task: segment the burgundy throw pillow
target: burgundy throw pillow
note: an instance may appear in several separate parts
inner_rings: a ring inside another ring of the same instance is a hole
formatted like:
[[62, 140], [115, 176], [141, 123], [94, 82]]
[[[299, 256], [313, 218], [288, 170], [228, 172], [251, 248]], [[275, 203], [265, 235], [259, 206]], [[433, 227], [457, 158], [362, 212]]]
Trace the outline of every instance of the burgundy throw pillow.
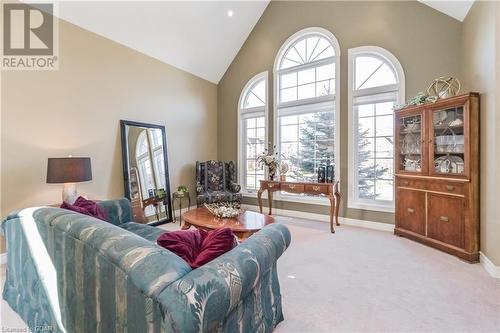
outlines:
[[173, 252], [183, 259], [191, 266], [195, 261], [197, 256], [201, 249], [202, 243], [207, 234], [206, 231], [194, 229], [194, 230], [167, 232], [159, 236], [157, 240], [157, 244]]
[[78, 212], [87, 215], [101, 219], [106, 221], [106, 215], [103, 209], [94, 201], [86, 199], [80, 195], [73, 204], [66, 203], [68, 202], [63, 202], [60, 207], [66, 209]]
[[157, 244], [173, 252], [183, 259], [194, 269], [203, 265], [234, 248], [238, 244], [232, 231], [228, 228], [224, 228], [208, 232], [203, 230], [193, 229], [195, 230], [185, 230], [163, 233], [157, 240]]
[[237, 242], [234, 234], [231, 229], [227, 228], [221, 228], [209, 232], [205, 239], [203, 241], [201, 250], [192, 266], [193, 268], [197, 268], [207, 263], [237, 246]]

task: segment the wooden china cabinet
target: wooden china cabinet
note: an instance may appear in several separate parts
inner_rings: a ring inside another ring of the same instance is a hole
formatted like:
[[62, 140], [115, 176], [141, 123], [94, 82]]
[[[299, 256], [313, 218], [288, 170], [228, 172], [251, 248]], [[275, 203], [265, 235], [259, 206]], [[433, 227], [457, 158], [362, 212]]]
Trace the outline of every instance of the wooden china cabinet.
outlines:
[[395, 211], [395, 234], [409, 238], [449, 253], [470, 262], [477, 262], [479, 258], [479, 93], [469, 93], [462, 95], [438, 100], [437, 102], [397, 110], [395, 114], [395, 176], [396, 180]]

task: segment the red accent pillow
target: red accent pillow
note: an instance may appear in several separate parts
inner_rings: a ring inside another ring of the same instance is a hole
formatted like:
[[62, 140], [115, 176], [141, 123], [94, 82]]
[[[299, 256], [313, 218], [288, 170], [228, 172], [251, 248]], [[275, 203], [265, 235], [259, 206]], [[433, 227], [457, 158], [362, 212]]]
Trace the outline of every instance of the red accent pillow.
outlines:
[[60, 207], [66, 209], [78, 212], [82, 214], [88, 215], [106, 221], [106, 215], [103, 209], [94, 201], [88, 200], [81, 196], [79, 196], [76, 201], [72, 204], [66, 203], [68, 202], [63, 202]]
[[207, 232], [199, 229], [183, 231], [185, 230], [164, 233], [157, 238], [157, 244], [173, 252], [183, 259], [194, 269], [200, 267], [221, 255], [229, 251], [235, 247], [237, 243], [234, 233], [228, 228], [223, 228]]

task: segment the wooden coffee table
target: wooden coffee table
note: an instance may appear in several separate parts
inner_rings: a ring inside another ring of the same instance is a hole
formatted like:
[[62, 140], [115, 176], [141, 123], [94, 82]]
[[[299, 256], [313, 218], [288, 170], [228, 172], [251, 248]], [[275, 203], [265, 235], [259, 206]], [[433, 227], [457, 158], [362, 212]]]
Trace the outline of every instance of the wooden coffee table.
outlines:
[[245, 240], [265, 226], [274, 222], [274, 218], [271, 216], [247, 210], [235, 218], [218, 218], [213, 215], [204, 207], [202, 207], [186, 212], [182, 215], [184, 222], [182, 230], [188, 229], [192, 226], [204, 230], [213, 230], [221, 228], [230, 228], [240, 240]]

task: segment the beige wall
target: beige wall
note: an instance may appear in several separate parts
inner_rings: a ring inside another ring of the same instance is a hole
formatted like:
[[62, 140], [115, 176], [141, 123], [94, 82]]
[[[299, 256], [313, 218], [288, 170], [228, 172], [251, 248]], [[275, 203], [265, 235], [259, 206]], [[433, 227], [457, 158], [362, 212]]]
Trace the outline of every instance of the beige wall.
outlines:
[[[276, 54], [281, 46], [289, 36], [306, 27], [323, 27], [332, 32], [338, 40], [341, 48], [340, 116], [341, 128], [340, 138], [341, 190], [345, 195], [347, 190], [347, 144], [348, 132], [347, 67], [348, 63], [347, 49], [365, 45], [373, 45], [385, 48], [391, 52], [398, 58], [404, 69], [406, 77], [406, 95], [411, 98], [418, 92], [426, 89], [431, 80], [442, 75], [460, 76], [461, 72], [460, 58], [461, 34], [461, 23], [418, 2], [338, 2], [290, 2], [272, 1], [269, 5], [219, 84], [218, 89], [218, 155], [221, 160], [237, 159], [237, 102], [242, 89], [248, 80], [256, 74], [266, 70], [270, 72], [269, 103], [273, 105], [272, 92], [273, 66]], [[393, 214], [347, 209], [345, 199], [342, 212], [345, 216], [389, 223], [393, 223]], [[285, 209], [298, 210], [326, 214], [328, 207], [324, 206], [278, 202], [275, 206]], [[272, 133], [272, 106], [271, 108], [270, 130]], [[255, 204], [255, 200], [247, 199], [247, 202]]]
[[480, 230], [481, 234], [481, 251], [497, 265], [500, 265], [500, 177], [498, 173], [498, 167], [500, 163], [500, 153], [499, 149], [500, 135], [500, 113], [499, 106], [500, 96], [497, 91], [500, 87], [498, 75], [499, 67], [498, 63], [500, 55], [498, 51], [500, 34], [495, 31], [495, 16], [500, 17], [500, 4], [492, 2], [476, 2], [471, 9], [463, 24], [463, 64], [466, 89], [474, 90], [481, 93], [481, 113], [480, 118], [481, 134], [480, 139], [481, 147], [480, 192], [481, 206], [480, 210], [481, 222]]
[[29, 206], [58, 203], [61, 199], [61, 186], [45, 184], [47, 158], [71, 155], [92, 157], [93, 178], [91, 182], [78, 185], [79, 193], [98, 199], [123, 197], [122, 163], [119, 120], [124, 119], [166, 125], [171, 188], [175, 189], [180, 184], [188, 185], [194, 194], [194, 161], [217, 158], [216, 136], [217, 132], [217, 94], [215, 85], [104, 38], [65, 22], [59, 24], [60, 34], [60, 70], [53, 71], [2, 72], [1, 85], [1, 167], [1, 213], [3, 217], [13, 210]]

